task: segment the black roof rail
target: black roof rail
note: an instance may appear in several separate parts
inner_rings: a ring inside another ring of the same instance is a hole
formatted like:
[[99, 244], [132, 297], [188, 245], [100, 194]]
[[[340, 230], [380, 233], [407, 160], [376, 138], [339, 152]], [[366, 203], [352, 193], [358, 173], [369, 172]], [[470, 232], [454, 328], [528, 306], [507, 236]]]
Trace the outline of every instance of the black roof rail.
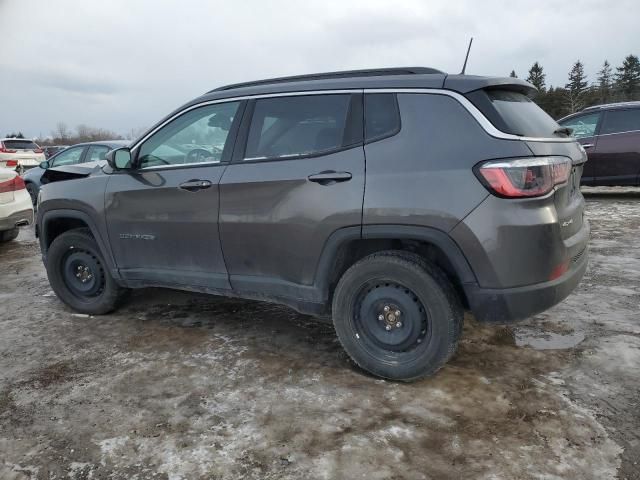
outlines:
[[270, 84], [303, 81], [357, 77], [397, 75], [426, 74], [444, 74], [444, 72], [433, 68], [425, 67], [396, 67], [392, 68], [369, 69], [340, 71], [283, 77], [232, 84], [216, 88], [207, 93], [246, 87]]

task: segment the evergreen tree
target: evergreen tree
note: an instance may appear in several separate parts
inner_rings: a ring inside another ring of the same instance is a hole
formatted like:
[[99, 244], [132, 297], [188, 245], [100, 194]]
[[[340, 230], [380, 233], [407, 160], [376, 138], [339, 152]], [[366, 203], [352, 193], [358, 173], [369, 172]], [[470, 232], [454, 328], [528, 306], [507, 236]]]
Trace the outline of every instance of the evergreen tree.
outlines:
[[526, 80], [530, 83], [534, 85], [539, 91], [539, 93], [544, 93], [545, 89], [545, 79], [546, 75], [544, 74], [542, 66], [536, 61], [529, 70], [529, 74]]
[[571, 114], [572, 113], [581, 110], [585, 104], [585, 98], [587, 91], [588, 84], [584, 70], [584, 66], [580, 60], [577, 60], [571, 68], [569, 75], [569, 82], [565, 85], [566, 93], [566, 102]]
[[622, 100], [628, 101], [640, 99], [640, 61], [637, 55], [628, 55], [625, 59], [622, 66], [616, 68], [617, 72], [615, 76], [616, 86], [623, 97]]
[[512, 70], [509, 76], [512, 78], [518, 78], [515, 72], [515, 70]]
[[608, 61], [605, 59], [602, 69], [598, 72], [597, 85], [599, 99], [600, 103], [605, 103], [609, 102], [612, 96], [612, 69]]
[[25, 138], [22, 132], [20, 131], [16, 132], [14, 132], [7, 134], [6, 134], [5, 138], [17, 138], [21, 139]]

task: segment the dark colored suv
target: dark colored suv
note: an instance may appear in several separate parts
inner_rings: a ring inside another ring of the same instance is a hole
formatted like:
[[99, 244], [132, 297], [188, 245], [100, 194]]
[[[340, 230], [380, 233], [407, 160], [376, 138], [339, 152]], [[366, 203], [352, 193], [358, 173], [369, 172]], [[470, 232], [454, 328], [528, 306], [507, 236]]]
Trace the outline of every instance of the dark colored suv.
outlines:
[[585, 165], [581, 184], [591, 186], [640, 186], [640, 102], [623, 102], [589, 107], [576, 114], [570, 115], [558, 121], [561, 126], [571, 128], [574, 135], [587, 151], [589, 162]]
[[99, 315], [115, 309], [129, 288], [159, 286], [284, 303], [303, 313], [332, 319], [339, 339], [354, 361], [366, 370], [385, 378], [410, 380], [434, 373], [454, 354], [462, 330], [463, 310], [469, 308], [480, 321], [509, 322], [539, 313], [564, 299], [578, 284], [586, 268], [589, 230], [579, 185], [586, 154], [581, 146], [528, 98], [535, 88], [519, 79], [450, 75], [427, 67], [330, 73], [268, 80], [219, 88], [195, 99], [167, 116], [128, 148], [115, 149], [107, 155], [109, 165], [101, 169], [72, 169], [64, 182], [49, 183], [41, 189], [37, 229], [50, 284], [61, 300], [77, 311]]

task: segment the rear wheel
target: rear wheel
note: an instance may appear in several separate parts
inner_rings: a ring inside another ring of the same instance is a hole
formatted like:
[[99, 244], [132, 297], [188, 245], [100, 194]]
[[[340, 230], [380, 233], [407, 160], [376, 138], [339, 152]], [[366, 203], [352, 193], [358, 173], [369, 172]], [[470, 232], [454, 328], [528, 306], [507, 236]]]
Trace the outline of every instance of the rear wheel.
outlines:
[[19, 229], [18, 228], [14, 228], [10, 230], [0, 231], [0, 243], [1, 243], [7, 242], [13, 240], [17, 237], [19, 233]]
[[36, 206], [37, 202], [37, 198], [38, 192], [36, 187], [33, 183], [29, 182], [26, 182], [26, 189], [28, 192], [31, 198], [33, 205]]
[[463, 319], [463, 310], [453, 287], [444, 273], [417, 255], [405, 252], [387, 251], [374, 254], [364, 258], [347, 270], [337, 285], [333, 301], [333, 316], [335, 329], [345, 350], [360, 367], [374, 374], [388, 379], [409, 381], [433, 374], [446, 363], [456, 350]]
[[98, 245], [88, 229], [75, 229], [66, 232], [54, 239], [47, 253], [46, 269], [50, 283], [54, 291], [62, 301], [78, 312], [90, 314], [105, 314], [115, 309], [123, 299], [127, 291], [116, 283], [110, 274]]

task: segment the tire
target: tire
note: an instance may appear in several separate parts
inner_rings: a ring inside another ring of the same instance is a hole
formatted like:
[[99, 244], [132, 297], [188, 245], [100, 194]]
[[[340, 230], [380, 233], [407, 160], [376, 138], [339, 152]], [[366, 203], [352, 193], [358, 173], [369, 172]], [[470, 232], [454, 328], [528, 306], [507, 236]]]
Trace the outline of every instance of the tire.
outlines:
[[38, 191], [36, 187], [33, 183], [29, 182], [26, 182], [26, 188], [31, 198], [34, 207], [36, 206], [37, 202]]
[[0, 243], [8, 242], [15, 239], [18, 235], [19, 234], [19, 230], [18, 228], [14, 228], [10, 230], [0, 231]]
[[46, 268], [49, 281], [53, 290], [62, 301], [74, 310], [81, 313], [99, 315], [108, 313], [116, 309], [124, 298], [128, 290], [119, 286], [111, 276], [103, 256], [95, 240], [87, 228], [68, 230], [54, 239], [47, 253]]
[[454, 354], [462, 331], [463, 311], [460, 300], [453, 286], [444, 272], [418, 255], [400, 251], [384, 251], [367, 256], [350, 267], [340, 279], [334, 293], [332, 307], [334, 326], [339, 339], [345, 350], [357, 365], [374, 375], [392, 380], [411, 381], [431, 375], [440, 369]]

